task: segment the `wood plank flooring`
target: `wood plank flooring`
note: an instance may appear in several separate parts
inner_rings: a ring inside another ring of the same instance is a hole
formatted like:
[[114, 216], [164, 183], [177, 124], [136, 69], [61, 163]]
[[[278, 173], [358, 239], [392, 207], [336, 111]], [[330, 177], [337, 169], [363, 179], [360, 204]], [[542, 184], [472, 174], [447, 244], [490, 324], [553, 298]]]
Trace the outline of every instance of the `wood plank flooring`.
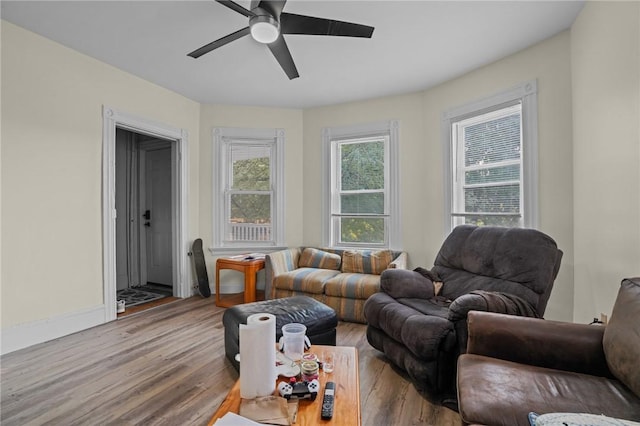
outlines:
[[[224, 356], [224, 340], [221, 320], [224, 309], [215, 306], [213, 297], [206, 299], [197, 296], [161, 306], [65, 337], [8, 354], [0, 357], [1, 379], [0, 423], [4, 426], [24, 425], [205, 425], [239, 376]], [[364, 324], [340, 323], [338, 330], [338, 345], [355, 346], [359, 349], [362, 418], [364, 426], [391, 425], [460, 425], [460, 415], [446, 408], [432, 405], [421, 397], [409, 383], [386, 363], [382, 355], [366, 342]]]
[[117, 314], [117, 318], [120, 319], [124, 317], [144, 311], [148, 309], [152, 308], [176, 301], [181, 299], [176, 297], [170, 296], [164, 298], [134, 306], [128, 307], [126, 308], [125, 312]]

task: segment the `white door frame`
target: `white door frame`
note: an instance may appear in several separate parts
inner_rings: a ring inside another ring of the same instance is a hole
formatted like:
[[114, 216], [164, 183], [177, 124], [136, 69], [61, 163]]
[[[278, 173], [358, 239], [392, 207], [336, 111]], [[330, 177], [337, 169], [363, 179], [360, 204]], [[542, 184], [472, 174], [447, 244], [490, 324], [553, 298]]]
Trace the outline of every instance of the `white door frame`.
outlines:
[[178, 129], [129, 114], [103, 105], [103, 139], [102, 184], [103, 262], [103, 278], [105, 322], [115, 320], [117, 316], [116, 309], [116, 268], [115, 255], [116, 251], [115, 166], [115, 145], [116, 127], [175, 141], [177, 161], [171, 161], [174, 169], [172, 183], [177, 202], [173, 204], [174, 211], [173, 228], [173, 253], [174, 295], [182, 298], [191, 296], [191, 270], [188, 259], [189, 247], [188, 232], [188, 132], [184, 129]]

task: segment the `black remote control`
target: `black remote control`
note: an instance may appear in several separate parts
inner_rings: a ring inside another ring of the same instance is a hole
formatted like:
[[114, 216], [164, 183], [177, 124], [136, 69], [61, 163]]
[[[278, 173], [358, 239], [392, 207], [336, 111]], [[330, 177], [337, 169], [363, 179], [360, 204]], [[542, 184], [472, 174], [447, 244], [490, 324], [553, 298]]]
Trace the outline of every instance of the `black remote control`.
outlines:
[[334, 405], [334, 401], [335, 383], [333, 382], [327, 382], [325, 386], [324, 394], [322, 404], [321, 419], [328, 420], [332, 418], [333, 414]]

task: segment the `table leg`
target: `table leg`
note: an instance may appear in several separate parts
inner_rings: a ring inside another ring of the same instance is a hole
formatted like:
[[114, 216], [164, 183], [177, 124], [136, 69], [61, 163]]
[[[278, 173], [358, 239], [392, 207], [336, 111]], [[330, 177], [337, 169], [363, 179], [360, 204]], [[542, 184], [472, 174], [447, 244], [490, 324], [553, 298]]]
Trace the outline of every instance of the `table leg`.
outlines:
[[249, 269], [245, 271], [245, 282], [244, 299], [244, 303], [256, 302], [256, 271], [252, 268], [246, 268]]
[[215, 285], [215, 302], [216, 306], [220, 306], [220, 278], [219, 280], [220, 274], [220, 270], [219, 266], [216, 261]]

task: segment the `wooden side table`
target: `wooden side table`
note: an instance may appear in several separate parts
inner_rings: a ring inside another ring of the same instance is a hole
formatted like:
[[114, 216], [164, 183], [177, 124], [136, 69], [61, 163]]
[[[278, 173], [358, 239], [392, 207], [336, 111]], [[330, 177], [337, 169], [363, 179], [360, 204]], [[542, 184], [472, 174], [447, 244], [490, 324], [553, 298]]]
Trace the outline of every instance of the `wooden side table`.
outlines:
[[220, 288], [220, 276], [219, 271], [223, 269], [230, 269], [243, 272], [244, 276], [244, 303], [256, 302], [256, 273], [265, 267], [265, 259], [244, 259], [218, 258], [216, 262], [215, 290], [215, 305], [221, 307], [229, 307], [235, 305], [234, 301], [226, 300], [221, 299]]

